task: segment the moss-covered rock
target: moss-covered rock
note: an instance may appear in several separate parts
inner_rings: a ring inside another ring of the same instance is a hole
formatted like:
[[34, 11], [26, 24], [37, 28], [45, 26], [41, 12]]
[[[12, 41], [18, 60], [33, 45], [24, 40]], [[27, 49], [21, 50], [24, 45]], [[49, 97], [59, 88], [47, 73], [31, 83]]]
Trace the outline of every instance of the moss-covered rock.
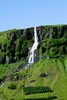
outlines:
[[[11, 30], [9, 30], [5, 32], [0, 32], [1, 37], [0, 38], [0, 63], [10, 63], [18, 61], [22, 58], [27, 58], [28, 54], [28, 48], [32, 46], [34, 38], [34, 28], [26, 28], [28, 29], [15, 30], [17, 29]], [[41, 54], [54, 56], [58, 55], [59, 56], [63, 54], [67, 54], [67, 25], [56, 25], [58, 26], [54, 25], [56, 26], [41, 26], [37, 27], [37, 31], [39, 42], [39, 48], [38, 46], [39, 50], [38, 48], [39, 52], [39, 55], [43, 55]], [[3, 43], [2, 41], [3, 39]]]
[[63, 55], [67, 55], [67, 39], [44, 39], [46, 40], [42, 41], [39, 47], [39, 55], [47, 55], [51, 57], [61, 57]]
[[52, 39], [57, 38], [67, 38], [67, 25], [59, 25], [55, 26], [57, 25], [53, 26], [55, 25], [51, 26], [52, 25], [48, 26], [41, 26], [37, 28], [37, 30], [38, 36], [40, 41], [46, 39], [51, 39], [54, 38]]

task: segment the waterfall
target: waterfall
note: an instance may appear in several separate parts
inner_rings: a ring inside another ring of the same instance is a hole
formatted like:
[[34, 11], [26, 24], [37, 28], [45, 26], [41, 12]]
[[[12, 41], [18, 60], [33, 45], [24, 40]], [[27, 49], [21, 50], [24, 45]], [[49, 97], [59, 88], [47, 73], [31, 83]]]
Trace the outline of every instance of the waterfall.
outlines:
[[28, 61], [29, 64], [33, 64], [35, 59], [35, 52], [38, 46], [38, 39], [37, 35], [36, 26], [34, 29], [34, 43], [31, 49], [30, 48], [30, 53]]
[[0, 87], [1, 89], [3, 87], [4, 83], [2, 83]]

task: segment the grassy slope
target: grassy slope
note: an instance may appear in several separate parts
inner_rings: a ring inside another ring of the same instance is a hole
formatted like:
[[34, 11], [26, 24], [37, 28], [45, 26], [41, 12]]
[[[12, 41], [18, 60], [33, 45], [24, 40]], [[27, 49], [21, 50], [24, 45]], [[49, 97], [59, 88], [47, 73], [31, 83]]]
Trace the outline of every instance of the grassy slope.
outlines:
[[11, 74], [13, 70], [17, 68], [19, 65], [20, 64], [23, 62], [21, 61], [18, 62], [10, 64], [0, 64], [0, 79], [4, 78], [5, 76]]
[[[0, 89], [0, 98], [2, 98], [4, 100], [9, 100], [13, 98], [16, 100], [22, 100], [24, 98], [32, 98], [37, 97], [35, 98], [39, 97], [39, 98], [51, 96], [51, 95], [53, 96], [54, 95], [58, 97], [58, 99], [56, 100], [67, 100], [67, 94], [66, 96], [67, 92], [67, 72], [65, 75], [64, 66], [60, 61], [61, 60], [51, 59], [52, 60], [44, 59], [46, 60], [41, 60], [30, 68], [23, 71], [21, 71], [17, 73], [13, 73], [14, 76], [15, 74], [22, 75], [28, 75], [26, 76], [21, 80], [19, 81], [14, 82], [16, 81], [7, 81], [3, 87], [1, 88]], [[54, 92], [52, 93], [50, 93], [30, 95], [29, 96], [25, 95], [24, 94], [22, 86], [24, 83], [26, 87], [27, 86], [47, 86], [52, 87], [50, 88], [54, 90]], [[1, 65], [0, 63], [0, 78], [1, 78], [8, 74], [11, 74], [13, 69], [17, 68], [20, 63], [21, 65], [21, 62], [16, 62], [18, 63], [9, 64]], [[8, 32], [0, 32], [0, 43], [5, 43], [3, 42], [7, 41], [6, 34]], [[17, 85], [17, 89], [15, 90], [9, 90], [8, 87], [11, 83], [13, 83]], [[48, 74], [48, 77], [42, 78], [38, 75], [42, 74], [40, 73], [44, 73]], [[66, 73], [67, 71], [67, 60], [64, 60], [64, 62], [66, 69]], [[31, 84], [30, 80], [35, 80], [35, 82], [32, 82]], [[57, 27], [60, 26], [64, 26], [62, 25], [57, 25]]]
[[[66, 88], [67, 82], [67, 73], [65, 74], [63, 66], [59, 59], [58, 60], [56, 59], [41, 59], [41, 60], [30, 68], [26, 69], [26, 70], [15, 73], [12, 74], [14, 75], [16, 74], [24, 76], [22, 80], [16, 81], [15, 82], [13, 81], [6, 82], [4, 86], [0, 89], [0, 97], [4, 100], [11, 100], [9, 99], [14, 98], [16, 100], [23, 100], [23, 98], [32, 98], [39, 97], [39, 98], [51, 96], [52, 94], [52, 96], [56, 96], [59, 98], [56, 100], [66, 100], [67, 98], [67, 94], [66, 96], [67, 92], [67, 86]], [[30, 95], [24, 95], [24, 94], [23, 90], [22, 85], [29, 86], [48, 86], [52, 89], [53, 89], [54, 92], [52, 93], [38, 94], [32, 95], [34, 94]], [[8, 87], [11, 83], [13, 83], [17, 85], [17, 89], [15, 90], [9, 90]], [[45, 73], [49, 75], [48, 76], [44, 78], [41, 78], [40, 75], [41, 73]], [[65, 59], [64, 61], [66, 69], [67, 71], [67, 60]], [[30, 82], [30, 80], [35, 80], [35, 82]]]
[[0, 32], [0, 43], [2, 44], [6, 42], [7, 42], [7, 33], [10, 32], [16, 31], [16, 29], [12, 29], [14, 30], [3, 31], [5, 32]]
[[2, 43], [6, 42], [7, 38], [6, 40], [6, 32], [0, 32], [0, 43]]

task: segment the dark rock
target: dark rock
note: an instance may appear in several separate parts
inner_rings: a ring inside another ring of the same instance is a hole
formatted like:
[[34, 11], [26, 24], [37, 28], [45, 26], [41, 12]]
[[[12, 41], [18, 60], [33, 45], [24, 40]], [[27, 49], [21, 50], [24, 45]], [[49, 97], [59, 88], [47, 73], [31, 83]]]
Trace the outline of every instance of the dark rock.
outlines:
[[16, 81], [21, 80], [23, 78], [22, 75], [9, 75], [8, 77], [7, 75], [7, 80], [11, 80]]
[[21, 83], [24, 85], [19, 85], [21, 86], [19, 88], [21, 89], [26, 86], [25, 85], [26, 84]]
[[17, 68], [12, 71], [14, 72], [18, 72], [22, 70], [22, 68], [18, 68], [20, 67]]
[[15, 41], [17, 38], [21, 38], [22, 36], [23, 39], [30, 40], [32, 39], [34, 32], [33, 28], [26, 28], [28, 29], [16, 30], [11, 31], [13, 32], [9, 31], [8, 31], [7, 35], [7, 39], [11, 41]]
[[35, 82], [35, 80], [30, 80], [30, 82]]
[[4, 80], [0, 79], [0, 83]]
[[29, 40], [33, 39], [34, 31], [34, 29], [32, 28], [27, 28], [29, 29], [24, 29], [23, 34], [23, 38], [27, 40]]
[[12, 32], [8, 31], [7, 34], [7, 39], [11, 41], [12, 41], [16, 40], [16, 36], [17, 30], [15, 30]]
[[22, 79], [22, 76], [17, 75], [13, 77], [15, 78], [12, 80], [17, 81]]
[[23, 64], [21, 64], [17, 67], [19, 68], [14, 69], [13, 72], [18, 72], [24, 69], [22, 68], [24, 67]]
[[20, 69], [21, 71], [23, 64], [20, 64], [18, 67], [18, 69]]
[[23, 70], [29, 68], [30, 66], [30, 64], [26, 64], [23, 68]]
[[40, 77], [46, 77], [47, 75], [43, 73], [42, 74], [41, 72]]
[[43, 55], [39, 57], [42, 59], [50, 59], [50, 57], [48, 56], [43, 56]]
[[[5, 43], [4, 44], [0, 43], [0, 64], [2, 64], [7, 63], [7, 64], [19, 61], [22, 58], [26, 59], [28, 56], [28, 48], [32, 46], [34, 38], [34, 28], [28, 28], [26, 29], [16, 30], [16, 29], [8, 31], [7, 32], [7, 40], [9, 40], [9, 42]], [[54, 39], [67, 38], [67, 25], [63, 25], [61, 26], [41, 26], [37, 27], [37, 32], [39, 44], [41, 47], [41, 44], [40, 44], [42, 40], [49, 39]], [[66, 52], [67, 54], [67, 49], [65, 48], [64, 47], [66, 47], [67, 46], [67, 42], [62, 43], [64, 44], [63, 50], [64, 55]], [[42, 52], [43, 53], [45, 52], [47, 48], [48, 47], [44, 48], [46, 47], [43, 47]], [[60, 51], [60, 53], [61, 53], [61, 48], [59, 48], [58, 52]], [[25, 66], [23, 69], [28, 67], [29, 66]], [[49, 59], [49, 57], [46, 58]], [[35, 59], [38, 60], [38, 58]], [[21, 69], [23, 68], [18, 68]], [[49, 49], [49, 45], [48, 48]], [[57, 50], [56, 48], [55, 50]], [[51, 50], [47, 50], [49, 51]], [[57, 51], [55, 52], [57, 53]], [[58, 46], [59, 47], [59, 44]]]
[[61, 38], [65, 37], [66, 39], [67, 35], [67, 25], [63, 25], [65, 26], [57, 26], [59, 27], [55, 26], [43, 26], [37, 27], [37, 30], [39, 41], [46, 39], [50, 39], [54, 38], [52, 39], [57, 38]]

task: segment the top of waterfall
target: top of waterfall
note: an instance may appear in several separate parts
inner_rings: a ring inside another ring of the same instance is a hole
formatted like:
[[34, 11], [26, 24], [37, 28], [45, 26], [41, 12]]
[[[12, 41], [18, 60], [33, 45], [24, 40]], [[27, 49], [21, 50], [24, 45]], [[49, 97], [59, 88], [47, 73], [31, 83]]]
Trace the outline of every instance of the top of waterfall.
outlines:
[[36, 32], [36, 27], [34, 27], [34, 41], [35, 43], [38, 42], [37, 31]]

